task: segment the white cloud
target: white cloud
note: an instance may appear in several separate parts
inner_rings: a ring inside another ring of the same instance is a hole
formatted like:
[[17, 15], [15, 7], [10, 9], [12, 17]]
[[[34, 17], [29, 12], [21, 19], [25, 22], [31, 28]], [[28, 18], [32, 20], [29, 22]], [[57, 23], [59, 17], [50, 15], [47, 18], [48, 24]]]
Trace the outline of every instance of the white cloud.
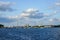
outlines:
[[56, 18], [52, 18], [50, 19], [48, 20], [53, 22], [54, 21], [58, 21], [60, 20]]
[[55, 3], [56, 6], [60, 6], [60, 3]]
[[50, 22], [55, 21], [53, 19], [49, 19]]
[[[52, 16], [56, 14], [56, 11], [54, 11], [54, 13], [48, 14], [46, 13], [45, 15], [44, 13], [40, 13], [38, 9], [32, 8], [31, 9], [30, 8], [20, 14], [20, 15], [16, 15], [16, 16], [9, 16], [5, 18], [4, 16], [3, 18], [0, 17], [1, 20], [0, 20], [1, 22], [5, 22], [8, 23], [8, 22], [17, 22], [17, 19], [19, 22], [22, 21], [22, 23], [25, 23], [26, 22], [26, 23], [32, 23], [30, 21], [37, 19], [37, 20], [40, 19], [40, 20], [43, 19], [44, 20], [44, 18], [47, 19], [47, 17], [49, 17]], [[53, 20], [55, 21], [56, 19], [51, 19], [49, 21], [53, 21]], [[30, 18], [33, 18], [30, 20]], [[3, 20], [3, 19], [5, 19]], [[4, 20], [6, 20], [4, 21]], [[26, 21], [24, 22], [24, 21]], [[46, 17], [46, 18], [45, 17]]]
[[6, 2], [0, 1], [0, 11], [12, 11], [14, 10], [10, 7], [16, 3], [13, 2]]
[[9, 16], [6, 18], [13, 19], [17, 19], [19, 17], [17, 16]]
[[35, 12], [38, 12], [39, 10], [34, 8], [30, 8], [25, 11], [27, 13]]
[[38, 19], [43, 18], [43, 13], [40, 13], [38, 9], [33, 8], [29, 9], [31, 8], [28, 9], [19, 15], [22, 17], [27, 18], [37, 18]]
[[31, 14], [27, 14], [23, 13], [19, 16], [23, 17], [27, 17]]
[[52, 24], [60, 24], [60, 19], [56, 18], [52, 18], [48, 20], [50, 21], [49, 22]]

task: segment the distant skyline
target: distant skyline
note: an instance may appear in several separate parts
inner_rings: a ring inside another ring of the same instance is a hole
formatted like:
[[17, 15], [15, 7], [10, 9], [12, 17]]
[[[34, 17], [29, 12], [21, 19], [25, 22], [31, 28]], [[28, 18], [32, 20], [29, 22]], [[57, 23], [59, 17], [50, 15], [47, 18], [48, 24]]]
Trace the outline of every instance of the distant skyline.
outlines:
[[27, 24], [34, 25], [43, 25], [56, 24], [60, 24], [60, 0], [0, 0], [0, 24], [4, 24], [6, 26], [10, 26], [8, 25], [13, 26], [14, 25], [15, 27], [18, 23], [18, 25], [23, 25]]

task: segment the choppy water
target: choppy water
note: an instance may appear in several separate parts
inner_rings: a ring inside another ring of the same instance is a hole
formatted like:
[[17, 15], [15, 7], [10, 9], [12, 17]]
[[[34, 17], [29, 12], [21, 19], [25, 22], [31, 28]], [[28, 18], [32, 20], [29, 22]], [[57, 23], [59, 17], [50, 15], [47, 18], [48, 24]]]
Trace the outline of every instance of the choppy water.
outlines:
[[19, 28], [1, 28], [0, 31], [0, 40], [60, 40], [60, 28], [36, 28], [38, 29], [32, 28], [27, 29]]

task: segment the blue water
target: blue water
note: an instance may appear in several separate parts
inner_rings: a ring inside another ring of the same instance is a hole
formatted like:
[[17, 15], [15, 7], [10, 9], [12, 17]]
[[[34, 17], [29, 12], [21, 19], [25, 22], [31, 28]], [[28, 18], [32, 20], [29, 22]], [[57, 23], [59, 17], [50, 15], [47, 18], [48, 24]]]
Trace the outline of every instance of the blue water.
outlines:
[[0, 40], [60, 40], [60, 28], [31, 28], [27, 29], [19, 28], [0, 28]]

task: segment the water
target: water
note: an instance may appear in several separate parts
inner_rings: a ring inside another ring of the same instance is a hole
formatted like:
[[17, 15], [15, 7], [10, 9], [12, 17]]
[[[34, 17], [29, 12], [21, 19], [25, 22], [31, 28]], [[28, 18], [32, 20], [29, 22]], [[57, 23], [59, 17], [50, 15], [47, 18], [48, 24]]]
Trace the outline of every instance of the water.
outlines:
[[27, 29], [19, 28], [1, 28], [0, 31], [0, 40], [60, 40], [60, 28], [31, 28]]

